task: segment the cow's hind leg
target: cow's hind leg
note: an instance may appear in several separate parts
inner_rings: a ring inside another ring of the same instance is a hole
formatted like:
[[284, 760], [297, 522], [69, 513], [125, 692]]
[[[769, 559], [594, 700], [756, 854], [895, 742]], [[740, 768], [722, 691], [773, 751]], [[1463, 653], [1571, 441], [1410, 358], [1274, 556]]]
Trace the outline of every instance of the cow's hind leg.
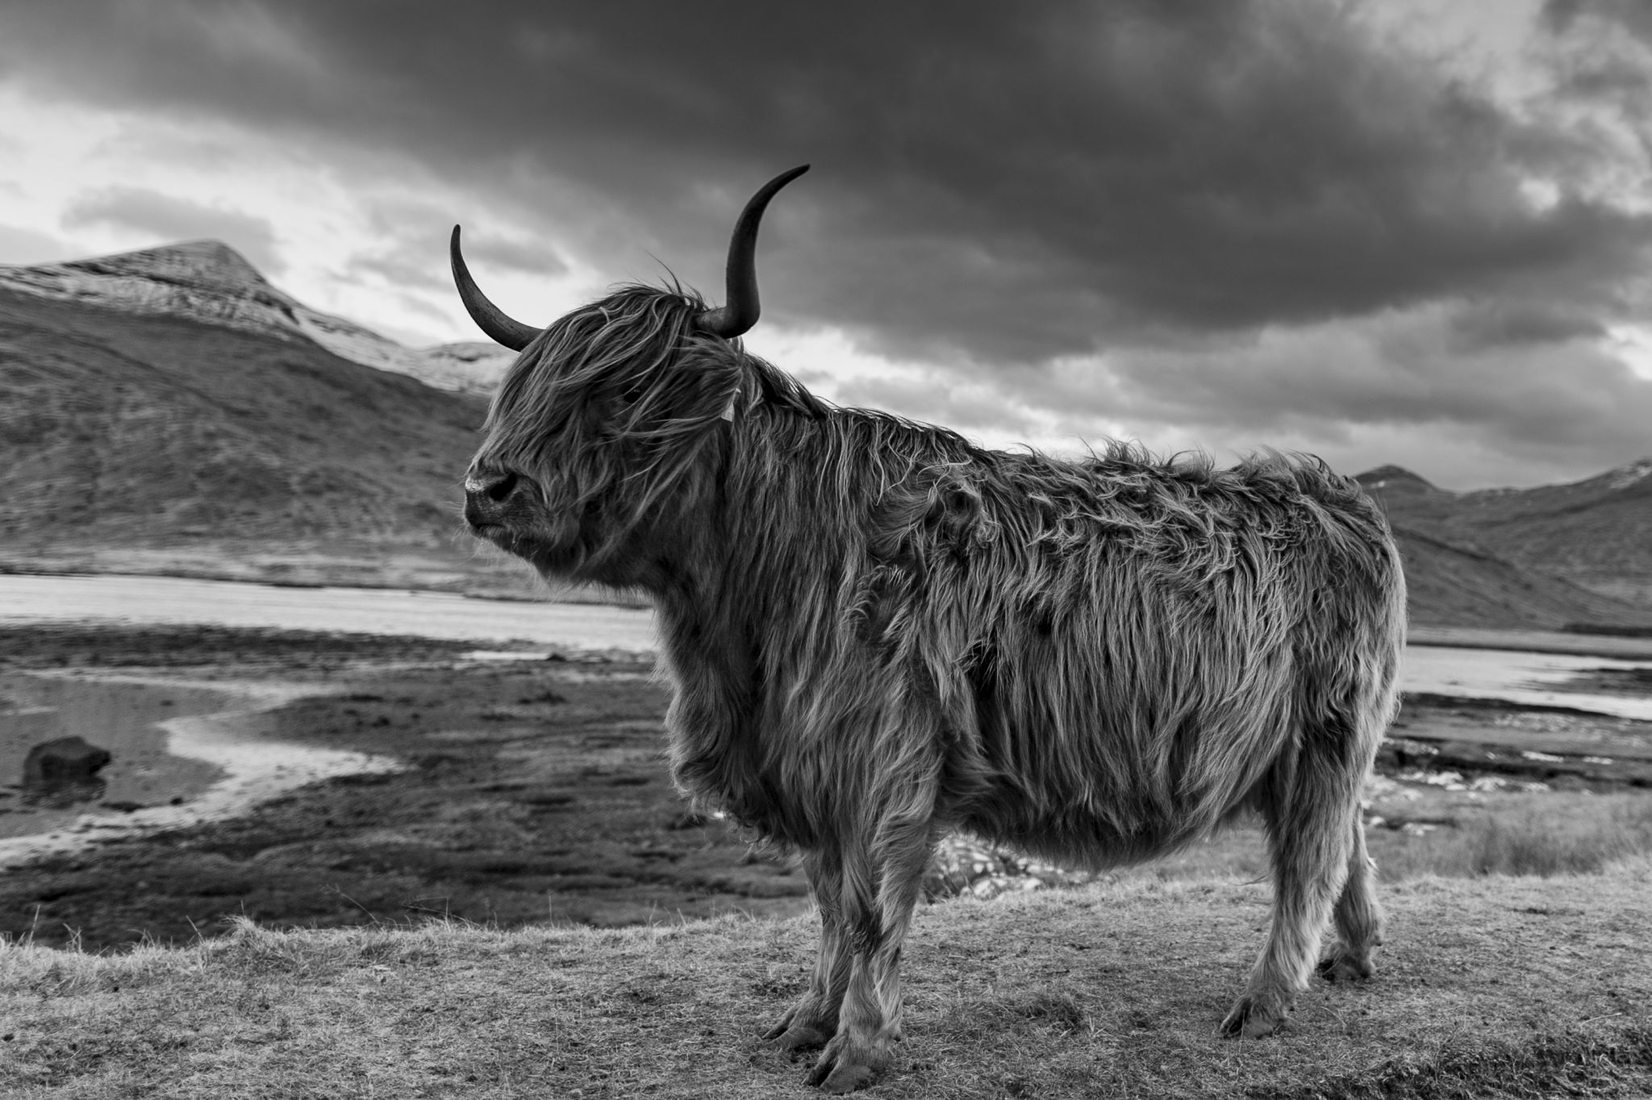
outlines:
[[811, 984], [801, 998], [763, 1038], [786, 1051], [823, 1047], [837, 1030], [841, 1004], [850, 979], [853, 962], [842, 910], [842, 868], [840, 855], [834, 850], [806, 852], [803, 862], [819, 912], [822, 928], [819, 956]]
[[871, 1083], [892, 1058], [892, 1044], [900, 1035], [902, 1000], [898, 970], [903, 942], [926, 866], [932, 854], [934, 838], [927, 807], [922, 815], [884, 817], [870, 837], [855, 837], [846, 848], [843, 881], [845, 928], [851, 940], [853, 961], [836, 1031], [808, 1078], [829, 1092], [849, 1092]]
[[[1261, 793], [1261, 807], [1269, 835], [1274, 891], [1272, 920], [1267, 942], [1253, 970], [1247, 988], [1220, 1026], [1223, 1035], [1252, 1038], [1270, 1034], [1286, 1019], [1299, 993], [1305, 988], [1317, 960], [1320, 943], [1349, 875], [1364, 767], [1356, 761], [1360, 750], [1352, 733], [1321, 727], [1305, 730], [1300, 748], [1277, 762]], [[1348, 915], [1365, 914], [1369, 899], [1367, 886], [1363, 881], [1349, 901]]]
[[1357, 815], [1353, 824], [1353, 844], [1349, 862], [1349, 875], [1334, 908], [1333, 917], [1339, 940], [1318, 966], [1318, 973], [1330, 981], [1356, 981], [1370, 978], [1375, 971], [1371, 958], [1371, 949], [1381, 944], [1382, 914], [1373, 894], [1374, 866], [1367, 853], [1362, 822]]

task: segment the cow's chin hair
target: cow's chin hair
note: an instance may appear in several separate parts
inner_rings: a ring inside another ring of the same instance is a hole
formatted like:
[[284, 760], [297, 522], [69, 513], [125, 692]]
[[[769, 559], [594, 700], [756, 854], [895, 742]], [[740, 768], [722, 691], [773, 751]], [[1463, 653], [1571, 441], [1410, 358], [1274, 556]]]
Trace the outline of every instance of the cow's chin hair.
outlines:
[[537, 520], [530, 523], [518, 523], [494, 526], [474, 533], [501, 549], [526, 561], [548, 580], [569, 580], [584, 556], [578, 524], [570, 522]]

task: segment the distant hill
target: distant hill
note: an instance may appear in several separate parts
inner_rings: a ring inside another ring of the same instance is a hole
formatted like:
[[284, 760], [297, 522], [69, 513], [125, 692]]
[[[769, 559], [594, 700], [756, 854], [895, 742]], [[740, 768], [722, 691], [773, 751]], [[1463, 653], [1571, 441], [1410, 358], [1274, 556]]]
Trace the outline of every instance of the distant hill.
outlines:
[[272, 286], [247, 260], [221, 241], [200, 240], [79, 261], [22, 267], [0, 265], [0, 289], [145, 316], [167, 316], [274, 337], [283, 341], [313, 343], [351, 362], [416, 377], [434, 387], [476, 394], [490, 394], [514, 356], [491, 342], [467, 342], [412, 350], [346, 319], [314, 310]]
[[[221, 296], [206, 307], [182, 277], [146, 308], [64, 293], [34, 293], [0, 285], [0, 568], [182, 573], [309, 582], [378, 583], [520, 592], [530, 585], [521, 566], [482, 553], [461, 529], [459, 485], [487, 405], [482, 397], [434, 389], [407, 375], [374, 369], [335, 354], [302, 332], [271, 330], [256, 311], [283, 309], [281, 296], [252, 294], [246, 310]], [[213, 257], [242, 282], [257, 287], [226, 248]]]
[[1627, 599], [1652, 609], [1652, 458], [1646, 458], [1577, 482], [1518, 490], [1486, 490], [1458, 495], [1449, 525], [1458, 531], [1471, 532], [1482, 545], [1491, 546], [1520, 564], [1562, 576], [1592, 590]]
[[[512, 356], [484, 342], [411, 350], [348, 320], [314, 310], [274, 287], [242, 257], [218, 241], [196, 241], [70, 263], [0, 268], [0, 568], [175, 573], [314, 583], [362, 583], [522, 594], [535, 589], [525, 566], [477, 544], [459, 529], [459, 485], [491, 392]], [[1570, 485], [1454, 493], [1396, 465], [1370, 471], [1359, 479], [1387, 508], [1405, 554], [1415, 621], [1434, 624], [1551, 628], [1572, 622], [1643, 625], [1652, 621], [1652, 459]]]
[[1442, 489], [1400, 466], [1385, 466], [1358, 476], [1361, 482], [1384, 506], [1404, 553], [1414, 621], [1436, 624], [1553, 628], [1571, 623], [1642, 625], [1652, 623], [1652, 476], [1652, 461], [1641, 461], [1578, 483], [1523, 489], [1492, 489], [1460, 493]]

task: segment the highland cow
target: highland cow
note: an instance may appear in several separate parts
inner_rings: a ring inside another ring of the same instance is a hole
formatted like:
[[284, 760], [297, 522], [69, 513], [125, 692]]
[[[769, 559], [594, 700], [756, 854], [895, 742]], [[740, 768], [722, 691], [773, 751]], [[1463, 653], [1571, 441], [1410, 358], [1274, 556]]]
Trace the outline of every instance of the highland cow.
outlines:
[[823, 931], [810, 987], [766, 1036], [785, 1050], [825, 1046], [809, 1079], [833, 1092], [864, 1086], [887, 1064], [902, 1021], [898, 959], [924, 871], [940, 834], [958, 829], [1056, 861], [1097, 868], [1147, 859], [1199, 839], [1247, 807], [1260, 811], [1271, 852], [1272, 924], [1247, 986], [1219, 1027], [1223, 1035], [1260, 1037], [1278, 1028], [1313, 971], [1328, 924], [1339, 938], [1318, 969], [1333, 980], [1368, 977], [1381, 923], [1359, 817], [1360, 791], [1393, 708], [1405, 602], [1400, 562], [1382, 514], [1355, 484], [1311, 458], [1266, 455], [1224, 470], [1196, 458], [1164, 462], [1117, 443], [1081, 461], [985, 450], [942, 428], [824, 401], [737, 341], [759, 316], [754, 247], [762, 210], [801, 167], [772, 180], [747, 203], [729, 249], [727, 304], [716, 310], [682, 287], [628, 286], [539, 330], [506, 317], [474, 285], [453, 235], [453, 274], [469, 312], [489, 336], [521, 353], [498, 391], [465, 483], [469, 526], [551, 577], [647, 590], [655, 602], [673, 700], [666, 719], [674, 777], [686, 792], [802, 855]]

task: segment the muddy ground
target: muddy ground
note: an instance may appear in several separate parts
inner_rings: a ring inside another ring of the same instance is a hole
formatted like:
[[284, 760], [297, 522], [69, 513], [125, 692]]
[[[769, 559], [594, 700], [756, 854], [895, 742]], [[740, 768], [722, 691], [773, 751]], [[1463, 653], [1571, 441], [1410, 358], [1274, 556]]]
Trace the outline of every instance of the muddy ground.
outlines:
[[[404, 766], [395, 773], [334, 778], [260, 804], [234, 820], [107, 842], [80, 854], [55, 856], [0, 871], [0, 933], [41, 943], [108, 948], [148, 939], [177, 942], [221, 932], [226, 918], [240, 914], [271, 925], [331, 926], [414, 920], [433, 915], [508, 926], [549, 920], [612, 925], [738, 910], [758, 914], [796, 913], [806, 908], [806, 883], [790, 859], [755, 848], [727, 823], [693, 813], [667, 778], [661, 720], [668, 699], [648, 665], [633, 658], [564, 654], [523, 663], [467, 660], [468, 645], [419, 639], [200, 628], [0, 627], [0, 670], [136, 671], [230, 681], [258, 679], [326, 686], [328, 694], [291, 702], [274, 713], [281, 739], [394, 757]], [[1435, 766], [1593, 789], [1652, 785], [1652, 742], [1641, 723], [1451, 699], [1412, 700], [1379, 766], [1388, 772]]]
[[108, 947], [150, 938], [176, 942], [219, 931], [226, 916], [241, 914], [276, 925], [343, 925], [440, 915], [505, 925], [550, 919], [610, 925], [723, 912], [792, 913], [805, 909], [806, 884], [789, 862], [757, 851], [730, 825], [692, 813], [667, 777], [661, 721], [667, 698], [645, 663], [569, 658], [511, 663], [464, 661], [466, 646], [409, 638], [371, 638], [203, 628], [119, 630], [56, 627], [0, 630], [0, 669], [160, 670], [233, 680], [264, 678], [325, 684], [333, 694], [293, 702], [275, 713], [281, 739], [393, 756], [406, 766], [395, 774], [338, 777], [259, 805], [239, 819], [104, 844], [86, 854], [54, 857], [0, 871], [0, 932], [45, 943]]

